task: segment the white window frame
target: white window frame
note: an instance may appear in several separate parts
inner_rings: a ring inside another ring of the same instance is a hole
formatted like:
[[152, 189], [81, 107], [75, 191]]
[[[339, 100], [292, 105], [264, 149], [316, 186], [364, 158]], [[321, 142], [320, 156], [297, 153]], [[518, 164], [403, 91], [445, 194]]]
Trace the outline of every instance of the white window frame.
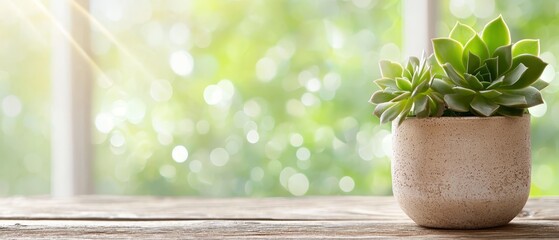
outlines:
[[87, 194], [93, 194], [92, 162], [93, 154], [91, 138], [92, 127], [91, 114], [92, 79], [90, 47], [90, 26], [88, 18], [75, 7], [81, 6], [89, 10], [89, 0], [51, 0], [51, 10], [53, 18], [51, 71], [52, 81], [51, 168], [51, 195], [55, 197], [66, 197]]
[[424, 49], [427, 54], [432, 53], [431, 39], [436, 37], [436, 24], [437, 24], [439, 0], [403, 0], [402, 5], [403, 29], [402, 41], [403, 43], [403, 56], [415, 56], [420, 57]]

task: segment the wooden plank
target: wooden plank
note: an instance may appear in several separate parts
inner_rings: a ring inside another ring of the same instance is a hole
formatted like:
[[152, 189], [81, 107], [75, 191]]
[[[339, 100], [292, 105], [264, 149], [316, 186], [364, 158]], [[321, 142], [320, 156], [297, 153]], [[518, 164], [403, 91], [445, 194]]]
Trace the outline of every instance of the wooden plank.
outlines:
[[45, 238], [89, 238], [106, 239], [135, 238], [160, 239], [217, 238], [221, 239], [230, 238], [298, 238], [314, 238], [318, 239], [333, 238], [388, 238], [412, 236], [416, 238], [430, 238], [441, 237], [454, 239], [459, 238], [509, 238], [559, 237], [559, 228], [556, 221], [516, 221], [503, 227], [478, 230], [447, 230], [423, 228], [411, 222], [373, 221], [287, 221], [237, 220], [233, 221], [221, 220], [162, 221], [62, 221], [0, 220], [0, 238], [34, 239]]
[[51, 199], [47, 197], [23, 198], [10, 198], [0, 199], [0, 219], [76, 219], [149, 220], [178, 220], [201, 219], [262, 219], [289, 220], [293, 219], [304, 220], [351, 220], [364, 219], [395, 220], [406, 219], [404, 214], [395, 203], [393, 197], [323, 197], [242, 199], [244, 198], [225, 199], [215, 198], [211, 199], [182, 197], [176, 198], [89, 196], [82, 196], [68, 199]]
[[480, 230], [469, 230], [465, 231], [430, 229], [417, 226], [403, 214], [392, 197], [315, 197], [293, 198], [233, 199], [209, 199], [184, 197], [176, 198], [86, 196], [68, 199], [52, 199], [45, 197], [23, 198], [16, 197], [0, 199], [0, 238], [36, 239], [41, 238], [146, 238], [290, 238], [386, 238], [412, 236], [416, 238], [432, 238], [436, 237], [453, 238], [498, 238], [559, 237], [559, 197], [549, 197], [529, 200], [523, 212], [508, 225], [503, 227]]
[[[0, 219], [82, 219], [86, 220], [99, 219], [124, 220], [181, 220], [204, 219], [258, 219], [281, 220], [399, 220], [408, 219], [398, 206], [393, 197], [376, 197], [354, 196], [323, 197], [279, 198], [235, 198], [231, 199], [219, 198], [210, 199], [187, 197], [146, 197], [83, 196], [67, 199], [53, 199], [46, 197], [36, 197], [26, 198], [20, 197], [0, 198]], [[524, 210], [519, 217], [528, 220], [559, 220], [559, 197], [549, 197], [529, 200]]]

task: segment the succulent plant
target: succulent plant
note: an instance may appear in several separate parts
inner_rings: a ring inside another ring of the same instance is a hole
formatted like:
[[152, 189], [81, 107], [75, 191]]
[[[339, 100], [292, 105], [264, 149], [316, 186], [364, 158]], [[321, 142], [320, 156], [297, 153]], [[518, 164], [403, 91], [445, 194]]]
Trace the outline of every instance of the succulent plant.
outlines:
[[525, 113], [527, 108], [543, 103], [540, 91], [549, 84], [539, 78], [547, 65], [539, 57], [539, 40], [525, 39], [512, 44], [509, 29], [501, 16], [500, 16], [487, 24], [480, 34], [476, 33], [472, 28], [458, 22], [452, 30], [449, 37], [432, 39], [435, 58], [444, 71], [444, 76], [434, 79], [431, 86], [434, 91], [442, 94], [449, 114], [460, 113], [469, 113], [481, 116], [503, 115], [508, 116], [519, 116]]
[[525, 39], [512, 44], [509, 29], [500, 15], [487, 24], [479, 34], [470, 27], [458, 22], [451, 31], [449, 38], [437, 38], [432, 40], [435, 54], [427, 59], [423, 56], [421, 61], [414, 57], [410, 58], [405, 68], [398, 63], [384, 60], [380, 62], [380, 66], [382, 78], [374, 82], [381, 88], [370, 99], [370, 103], [377, 104], [373, 113], [380, 118], [381, 123], [397, 120], [399, 124], [410, 116], [420, 118], [442, 116], [468, 116], [475, 115], [488, 117], [496, 115], [509, 116], [522, 116], [528, 108], [543, 103], [540, 91], [549, 84], [539, 78], [547, 65], [539, 56], [539, 40]]
[[399, 63], [385, 60], [379, 62], [382, 78], [374, 81], [379, 86], [380, 90], [376, 91], [371, 97], [370, 102], [377, 105], [373, 113], [380, 118], [381, 123], [392, 121], [398, 118], [398, 125], [409, 116], [414, 116], [420, 118], [435, 116], [441, 116], [444, 110], [444, 105], [443, 98], [441, 94], [432, 90], [431, 85], [434, 79], [431, 73], [431, 66], [423, 55], [421, 60], [415, 57], [410, 57], [404, 69]]

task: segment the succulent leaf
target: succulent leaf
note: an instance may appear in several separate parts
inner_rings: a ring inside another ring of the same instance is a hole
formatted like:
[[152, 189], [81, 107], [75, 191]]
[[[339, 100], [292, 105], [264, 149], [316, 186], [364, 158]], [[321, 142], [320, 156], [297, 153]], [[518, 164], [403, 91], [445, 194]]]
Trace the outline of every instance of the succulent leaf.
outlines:
[[469, 86], [471, 86], [472, 89], [477, 91], [479, 90], [483, 90], [483, 84], [474, 76], [470, 74], [466, 73], [465, 74], [465, 79]]
[[506, 90], [502, 90], [503, 93], [517, 95], [524, 96], [526, 100], [527, 106], [528, 107], [530, 107], [543, 103], [543, 99], [540, 92], [537, 88], [530, 86], [520, 89]]
[[511, 42], [510, 32], [508, 27], [501, 16], [493, 20], [486, 25], [483, 30], [481, 35], [483, 40], [487, 45], [490, 54], [494, 53], [496, 49], [502, 46], [509, 45]]
[[412, 94], [408, 91], [409, 92], [404, 92], [399, 95], [390, 101], [396, 102], [400, 102], [400, 101], [408, 99], [411, 95]]
[[387, 109], [396, 104], [397, 103], [391, 102], [386, 102], [376, 105], [376, 106], [373, 113], [376, 116], [380, 118], [381, 116]]
[[536, 88], [537, 89], [541, 91], [543, 89], [549, 85], [549, 83], [541, 79], [537, 79], [539, 80], [536, 80], [536, 82], [534, 82], [531, 86]]
[[480, 95], [476, 95], [470, 104], [471, 108], [478, 113], [483, 116], [487, 117], [492, 115], [499, 107], [499, 105], [491, 101]]
[[466, 69], [468, 73], [473, 74], [475, 73], [475, 70], [479, 68], [481, 63], [481, 59], [476, 55], [470, 52], [469, 52]]
[[383, 78], [390, 78], [401, 77], [403, 72], [403, 70], [402, 66], [398, 63], [386, 60], [381, 60], [379, 64], [380, 66], [381, 74]]
[[464, 71], [464, 68], [462, 60], [463, 47], [458, 41], [448, 38], [438, 38], [438, 39], [432, 39], [433, 45], [434, 54], [439, 64], [443, 65], [447, 63], [451, 64], [457, 71], [462, 72]]
[[459, 42], [463, 45], [467, 45], [466, 44], [476, 33], [472, 28], [467, 25], [457, 22], [451, 31], [449, 37]]
[[412, 92], [411, 95], [413, 97], [417, 96], [420, 93], [424, 93], [422, 92], [428, 91], [429, 87], [429, 82], [427, 81], [422, 81], [418, 86], [414, 87]]
[[489, 72], [487, 73], [481, 74], [481, 79], [485, 82], [491, 82], [493, 81], [492, 78], [491, 74]]
[[493, 56], [498, 58], [498, 71], [497, 76], [499, 76], [503, 74], [508, 71], [511, 67], [512, 63], [512, 54], [511, 50], [512, 46], [511, 45], [508, 45], [497, 48]]
[[443, 65], [443, 68], [446, 73], [448, 77], [455, 85], [460, 86], [467, 86], [467, 83], [464, 78], [460, 75], [458, 73], [451, 64], [447, 63]]
[[512, 67], [515, 68], [520, 64], [524, 65], [528, 68], [516, 83], [512, 85], [515, 88], [521, 88], [529, 86], [532, 84], [540, 77], [547, 65], [548, 64], [544, 62], [539, 58], [532, 55], [521, 55], [513, 58], [513, 62]]
[[458, 86], [456, 86], [452, 88], [457, 94], [464, 95], [475, 95], [476, 93], [476, 91], [466, 88]]
[[535, 106], [544, 103], [543, 97], [541, 96], [541, 92], [537, 91], [530, 95], [528, 94], [525, 96], [527, 104], [527, 108]]
[[405, 101], [405, 105], [404, 106], [401, 110], [401, 112], [398, 116], [398, 126], [406, 119], [408, 114], [412, 108], [413, 103], [412, 105], [411, 99], [410, 101], [409, 99]]
[[432, 83], [431, 88], [437, 92], [443, 94], [448, 94], [453, 93], [452, 86], [452, 85], [441, 79], [434, 78]]
[[396, 95], [395, 94], [381, 91], [377, 91], [371, 96], [370, 103], [377, 104], [390, 101], [396, 97]]
[[[443, 95], [439, 93], [435, 92], [432, 92], [429, 96], [430, 100], [434, 102], [435, 103], [444, 103]], [[437, 107], [444, 106], [439, 104], [438, 105]]]
[[392, 88], [397, 89], [397, 86], [395, 81], [393, 80], [395, 79], [387, 78], [382, 78], [374, 81], [374, 82], [379, 88], [383, 90], [387, 88]]
[[522, 76], [526, 71], [528, 68], [523, 64], [521, 63], [513, 69], [513, 70], [506, 74], [503, 81], [503, 85], [506, 86], [510, 86], [515, 84]]
[[410, 81], [403, 78], [397, 77], [396, 80], [396, 84], [399, 89], [406, 91], [411, 91], [412, 86]]
[[[487, 59], [484, 64], [479, 67], [479, 68], [474, 71], [476, 73], [476, 77], [479, 79], [484, 79], [486, 81], [490, 81], [490, 79], [486, 80], [484, 75], [490, 75], [490, 73], [489, 69], [487, 65]], [[477, 75], [478, 73], [480, 76], [479, 78]]]
[[490, 74], [490, 80], [488, 81], [492, 81], [497, 78], [499, 69], [498, 68], [498, 58], [500, 57], [492, 57], [494, 58], [487, 59], [485, 62], [488, 70]]
[[429, 102], [430, 116], [442, 116], [445, 110], [445, 105], [440, 103], [444, 103], [443, 97], [439, 93], [433, 92], [429, 97]]
[[503, 85], [504, 77], [500, 77], [500, 78], [490, 83], [486, 88], [487, 89], [496, 89], [502, 86]]
[[481, 38], [476, 34], [468, 41], [464, 48], [462, 57], [464, 63], [467, 63], [468, 57], [470, 53], [474, 54], [479, 57], [481, 61], [483, 61], [489, 57], [489, 53], [488, 48]]
[[522, 54], [527, 54], [537, 56], [539, 56], [540, 51], [540, 47], [539, 40], [535, 39], [524, 39], [515, 43], [512, 48], [512, 56], [514, 57], [518, 56]]
[[438, 62], [434, 54], [433, 54], [428, 58], [427, 63], [430, 67], [430, 75], [436, 78], [442, 78], [440, 77], [444, 76], [444, 70], [443, 70], [441, 65]]
[[422, 95], [415, 99], [414, 104], [415, 105], [414, 114], [419, 118], [423, 118], [429, 116], [429, 107], [428, 102], [429, 100], [427, 96], [426, 95]]
[[420, 60], [416, 57], [412, 56], [410, 57], [409, 57], [407, 66], [408, 70], [412, 73], [414, 72], [414, 69], [418, 68], [420, 64]]
[[510, 107], [522, 108], [527, 106], [527, 102], [525, 97], [520, 95], [516, 95], [510, 94], [506, 93], [508, 94], [503, 94], [499, 96], [494, 99], [494, 102], [500, 105]]
[[407, 79], [412, 79], [413, 74], [415, 67], [419, 65], [419, 59], [415, 57], [411, 56], [413, 57], [409, 57], [408, 62], [404, 71], [404, 77], [409, 78]]
[[412, 74], [414, 73], [411, 73], [406, 67], [403, 71], [403, 77], [410, 79], [412, 78]]
[[449, 109], [459, 112], [468, 112], [470, 108], [469, 104], [472, 100], [474, 96], [475, 95], [469, 95], [453, 94], [449, 94], [444, 96], [444, 99]]
[[398, 116], [401, 112], [402, 104], [402, 102], [398, 102], [400, 103], [396, 103], [389, 107], [381, 114], [380, 119], [380, 123], [382, 124], [393, 120], [398, 117]]
[[480, 95], [488, 99], [492, 99], [498, 97], [502, 95], [502, 93], [492, 89], [490, 90], [485, 90], [479, 91]]
[[[484, 89], [486, 89], [493, 83], [497, 81], [491, 82], [481, 81], [482, 84]], [[479, 79], [477, 76], [475, 77]], [[481, 77], [480, 75], [479, 77]]]

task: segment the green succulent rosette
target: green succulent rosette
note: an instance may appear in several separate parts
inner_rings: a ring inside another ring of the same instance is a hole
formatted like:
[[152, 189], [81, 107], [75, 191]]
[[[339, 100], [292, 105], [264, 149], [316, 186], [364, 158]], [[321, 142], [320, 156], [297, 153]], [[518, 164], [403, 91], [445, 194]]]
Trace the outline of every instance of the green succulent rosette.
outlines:
[[409, 116], [413, 116], [421, 118], [436, 116], [441, 116], [444, 110], [443, 96], [431, 88], [434, 78], [431, 72], [431, 66], [424, 56], [421, 60], [415, 57], [410, 57], [404, 69], [399, 63], [385, 60], [379, 62], [382, 78], [374, 81], [380, 89], [372, 94], [370, 102], [376, 105], [374, 113], [379, 118], [381, 123], [392, 121], [397, 119], [399, 124]]
[[447, 109], [444, 115], [453, 115], [461, 113], [469, 113], [481, 116], [492, 116], [496, 115], [511, 116], [520, 116], [525, 113], [527, 108], [543, 103], [540, 91], [549, 84], [539, 78], [548, 64], [539, 58], [539, 40], [525, 39], [512, 44], [509, 29], [501, 16], [487, 23], [480, 35], [467, 25], [457, 23], [452, 30], [448, 38], [438, 38], [432, 40], [435, 58], [443, 71], [440, 78], [434, 78], [430, 88], [443, 95]]

